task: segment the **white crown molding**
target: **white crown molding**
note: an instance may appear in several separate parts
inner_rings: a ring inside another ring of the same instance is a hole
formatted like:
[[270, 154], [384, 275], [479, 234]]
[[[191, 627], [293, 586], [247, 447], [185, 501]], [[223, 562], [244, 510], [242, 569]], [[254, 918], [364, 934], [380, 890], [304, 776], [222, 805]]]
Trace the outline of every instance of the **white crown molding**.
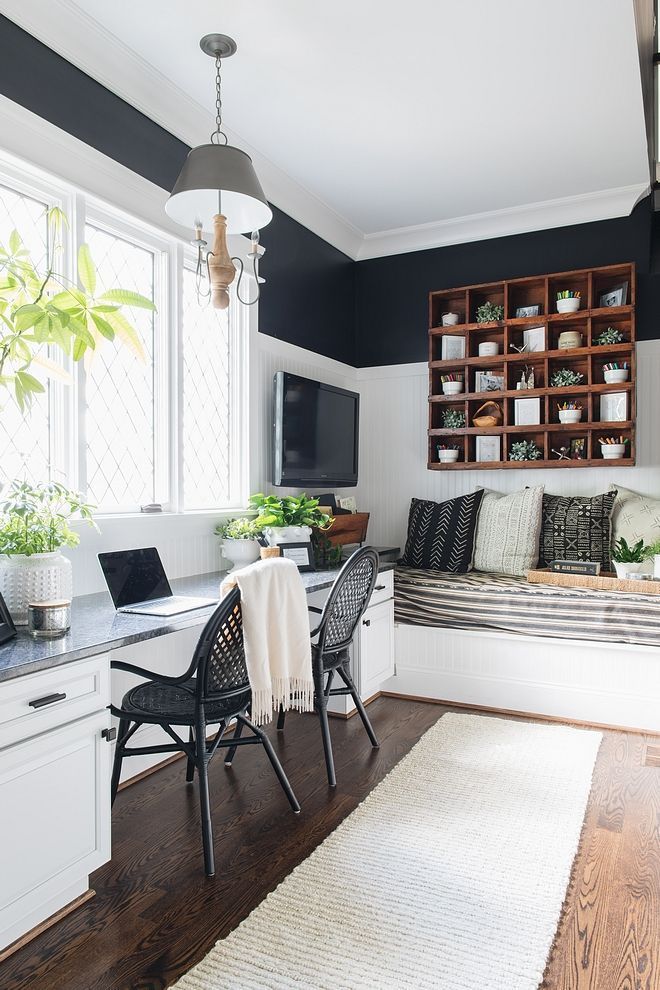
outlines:
[[363, 260], [506, 236], [607, 219], [628, 216], [638, 201], [650, 191], [649, 184], [638, 184], [588, 193], [414, 226], [365, 235], [357, 260]]
[[[364, 260], [629, 215], [635, 205], [649, 190], [648, 184], [638, 184], [445, 220], [364, 235], [361, 231], [237, 135], [230, 132], [230, 138], [251, 155], [268, 199], [290, 216], [354, 260]], [[100, 83], [192, 147], [206, 140], [212, 127], [212, 115], [70, 0], [27, 3], [23, 0], [4, 0], [2, 13]]]

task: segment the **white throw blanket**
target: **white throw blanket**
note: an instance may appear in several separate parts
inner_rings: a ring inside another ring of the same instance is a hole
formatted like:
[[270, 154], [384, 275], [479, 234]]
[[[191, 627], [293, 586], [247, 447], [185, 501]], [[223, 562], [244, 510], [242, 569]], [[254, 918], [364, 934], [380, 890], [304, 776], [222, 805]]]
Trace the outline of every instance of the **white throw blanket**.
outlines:
[[301, 711], [312, 711], [314, 696], [311, 660], [311, 648], [306, 593], [296, 565], [283, 557], [263, 560], [233, 572], [222, 584], [221, 592], [223, 596], [236, 586], [240, 589], [246, 662], [252, 694], [251, 720], [257, 725], [271, 720], [273, 707], [294, 708]]

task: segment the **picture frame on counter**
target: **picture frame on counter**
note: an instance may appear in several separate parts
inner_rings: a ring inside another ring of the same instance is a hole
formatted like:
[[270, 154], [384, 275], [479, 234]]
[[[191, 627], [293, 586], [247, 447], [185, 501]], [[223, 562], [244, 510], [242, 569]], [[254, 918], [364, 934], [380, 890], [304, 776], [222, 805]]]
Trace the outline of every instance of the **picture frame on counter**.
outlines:
[[316, 571], [313, 548], [310, 540], [306, 542], [288, 542], [279, 544], [280, 556], [294, 562], [300, 572], [311, 572]]
[[540, 397], [532, 397], [528, 398], [514, 399], [514, 417], [516, 426], [525, 426], [540, 425], [541, 421], [541, 402]]
[[15, 626], [5, 602], [0, 593], [0, 644], [3, 644], [16, 636], [16, 630]]
[[464, 336], [450, 334], [442, 336], [442, 341], [441, 360], [461, 360], [465, 358], [466, 350], [466, 339]]
[[600, 397], [600, 422], [625, 422], [628, 418], [628, 392], [614, 392], [610, 393], [603, 393]]
[[484, 435], [475, 437], [475, 453], [477, 462], [497, 462], [501, 460], [501, 436]]

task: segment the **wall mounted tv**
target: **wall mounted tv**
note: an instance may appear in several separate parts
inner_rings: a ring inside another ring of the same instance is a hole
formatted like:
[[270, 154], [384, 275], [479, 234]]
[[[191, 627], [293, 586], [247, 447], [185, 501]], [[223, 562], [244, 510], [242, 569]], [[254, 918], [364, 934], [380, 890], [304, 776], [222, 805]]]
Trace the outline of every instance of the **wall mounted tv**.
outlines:
[[356, 486], [358, 477], [359, 397], [357, 393], [285, 372], [279, 371], [274, 375], [273, 458], [273, 482], [275, 486], [295, 487], [302, 486], [343, 487]]

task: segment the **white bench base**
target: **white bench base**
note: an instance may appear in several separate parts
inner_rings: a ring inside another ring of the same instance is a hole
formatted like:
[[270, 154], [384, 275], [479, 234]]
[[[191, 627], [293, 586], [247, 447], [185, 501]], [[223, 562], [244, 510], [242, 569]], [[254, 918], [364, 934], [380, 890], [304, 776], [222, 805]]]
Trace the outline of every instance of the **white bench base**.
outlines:
[[481, 631], [414, 626], [397, 623], [395, 627], [395, 675], [380, 685], [383, 692], [392, 693], [474, 706], [546, 716], [660, 734], [660, 651], [656, 647], [602, 643], [516, 635], [485, 630]]

